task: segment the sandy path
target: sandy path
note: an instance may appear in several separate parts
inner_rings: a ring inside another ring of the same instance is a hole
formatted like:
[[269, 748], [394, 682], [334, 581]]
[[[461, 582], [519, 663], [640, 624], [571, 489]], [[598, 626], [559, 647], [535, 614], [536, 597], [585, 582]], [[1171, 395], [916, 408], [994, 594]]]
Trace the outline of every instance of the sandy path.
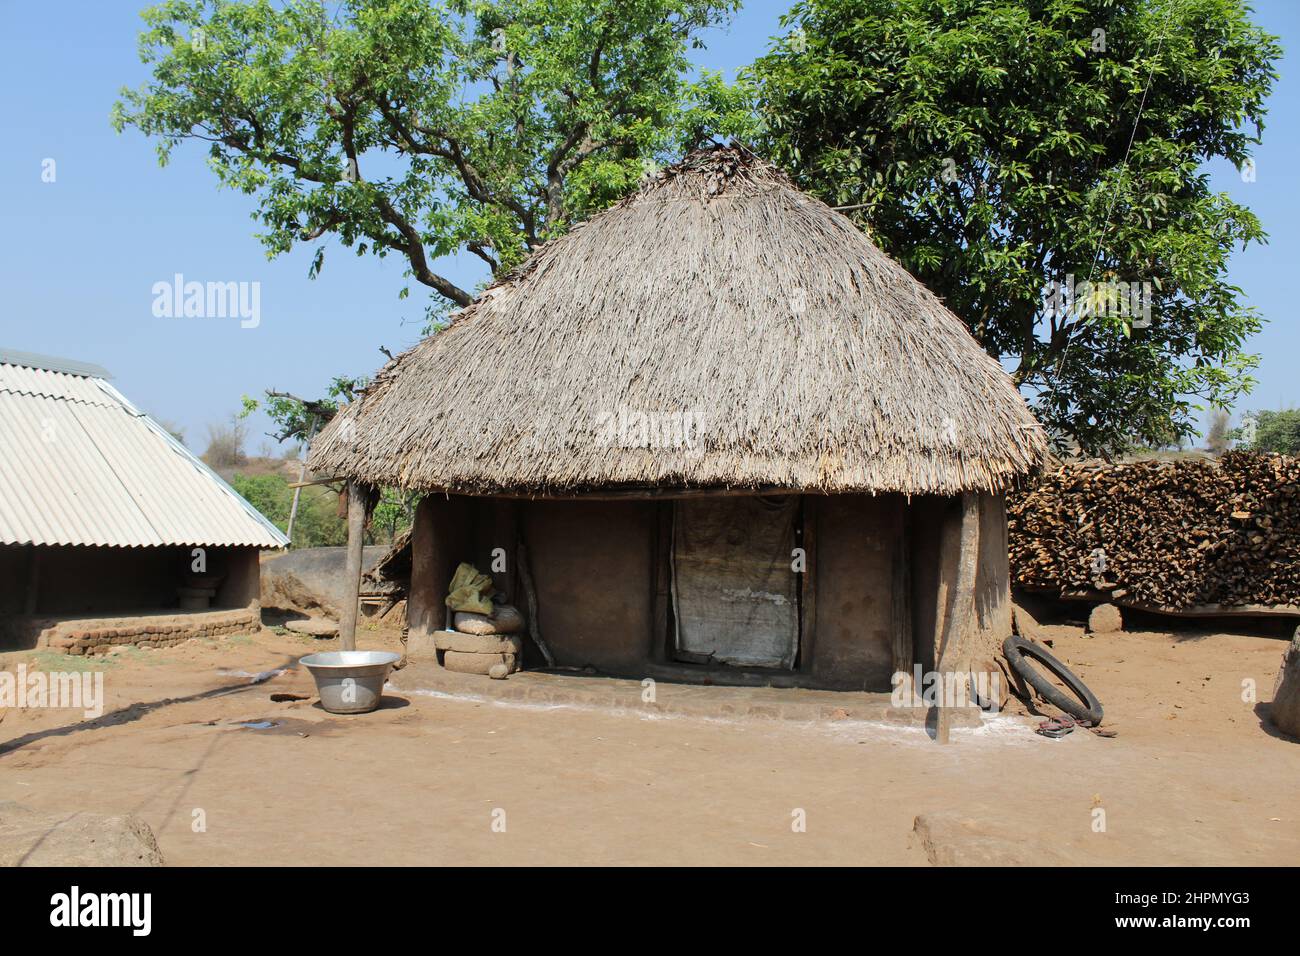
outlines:
[[[916, 814], [952, 810], [1065, 859], [1083, 862], [1183, 864], [1300, 862], [1300, 744], [1264, 732], [1252, 703], [1241, 701], [1241, 679], [1253, 676], [1267, 700], [1283, 645], [1275, 639], [1217, 634], [1180, 642], [1159, 633], [1083, 638], [1074, 628], [1051, 628], [1058, 650], [1097, 689], [1120, 736], [1109, 741], [1081, 731], [1059, 742], [1037, 737], [1020, 718], [1001, 717], [939, 748], [919, 729], [850, 721], [803, 723], [786, 720], [667, 718], [594, 709], [469, 701], [407, 692], [375, 715], [333, 718], [308, 702], [271, 703], [270, 693], [310, 693], [309, 679], [299, 669], [250, 687], [245, 676], [283, 664], [314, 648], [301, 640], [264, 633], [255, 640], [121, 655], [105, 670], [110, 706], [234, 690], [108, 716], [92, 729], [66, 711], [8, 712], [0, 728], [0, 795], [40, 809], [138, 813], [153, 827], [170, 864], [450, 864], [454, 863], [927, 864], [911, 828]], [[282, 722], [270, 730], [241, 729], [235, 721], [262, 717]], [[1106, 833], [1093, 832], [1094, 806], [1105, 809]], [[796, 809], [805, 811], [806, 833], [791, 830]], [[391, 643], [390, 635], [368, 634], [362, 646]], [[195, 833], [195, 810], [202, 811], [207, 830]], [[31, 656], [5, 655], [7, 668]]]

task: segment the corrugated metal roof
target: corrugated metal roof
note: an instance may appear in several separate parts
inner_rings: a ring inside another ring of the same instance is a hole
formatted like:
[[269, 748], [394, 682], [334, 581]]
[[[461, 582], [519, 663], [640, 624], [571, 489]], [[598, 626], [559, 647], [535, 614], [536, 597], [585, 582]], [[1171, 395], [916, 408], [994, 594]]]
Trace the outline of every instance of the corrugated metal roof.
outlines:
[[281, 548], [289, 543], [283, 534], [164, 429], [137, 409], [101, 377], [8, 363], [16, 353], [0, 353], [0, 413], [0, 543], [15, 544], [119, 546], [196, 545], [247, 545]]
[[108, 407], [116, 406], [120, 403], [101, 388], [102, 379], [76, 374], [66, 374], [56, 370], [18, 365], [6, 361], [6, 353], [0, 350], [0, 391], [32, 396], [40, 396]]
[[106, 379], [111, 379], [112, 375], [100, 365], [75, 360], [10, 349], [0, 348], [0, 365], [8, 365], [35, 370], [44, 370], [69, 373], [75, 376]]

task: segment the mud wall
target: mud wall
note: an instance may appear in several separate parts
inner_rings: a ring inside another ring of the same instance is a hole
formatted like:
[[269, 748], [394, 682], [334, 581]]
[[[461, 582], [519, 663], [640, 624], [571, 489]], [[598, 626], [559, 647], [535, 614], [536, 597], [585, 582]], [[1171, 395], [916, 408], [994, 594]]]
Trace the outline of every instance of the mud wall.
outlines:
[[561, 665], [590, 666], [609, 673], [637, 676], [652, 657], [653, 633], [653, 566], [655, 550], [655, 503], [647, 501], [534, 501], [522, 503], [520, 528], [529, 550], [531, 570], [537, 592], [541, 633]]
[[814, 632], [809, 636], [805, 614], [805, 665], [821, 685], [862, 690], [889, 690], [892, 671], [892, 644], [899, 607], [894, 599], [895, 565], [902, 559], [904, 504], [901, 495], [845, 495], [810, 498], [815, 515], [813, 575], [816, 587]]
[[[346, 603], [348, 590], [345, 571], [346, 547], [319, 547], [296, 549], [280, 552], [264, 552], [261, 559], [260, 578], [261, 598], [263, 607], [295, 611], [313, 611], [318, 608], [329, 616], [338, 618], [342, 604]], [[366, 546], [363, 551], [362, 570], [370, 570], [389, 550], [384, 546]]]
[[[457, 563], [468, 560], [489, 574], [511, 602], [526, 610], [517, 567], [518, 541], [525, 542], [538, 600], [540, 629], [559, 664], [630, 676], [641, 675], [649, 663], [672, 663], [670, 622], [665, 616], [661, 584], [666, 561], [664, 516], [671, 503], [642, 500], [523, 500], [432, 496], [420, 502], [413, 531], [413, 566], [408, 612], [412, 634], [429, 634], [445, 626], [445, 591]], [[817, 686], [878, 691], [889, 690], [896, 647], [911, 645], [914, 659], [931, 668], [943, 619], [940, 608], [957, 575], [952, 529], [960, 522], [960, 501], [936, 496], [846, 495], [805, 498], [805, 533], [811, 561], [803, 601], [804, 625], [796, 673]], [[1011, 628], [1003, 498], [986, 495], [980, 501], [981, 527], [976, 606], [967, 630], [971, 646], [999, 643]], [[538, 666], [542, 661], [531, 641], [525, 641], [525, 666]]]
[[476, 561], [471, 544], [475, 512], [481, 504], [463, 496], [429, 495], [419, 501], [412, 528], [412, 565], [407, 607], [407, 616], [410, 635], [428, 636], [444, 627], [447, 612], [445, 599], [456, 565], [463, 561]]

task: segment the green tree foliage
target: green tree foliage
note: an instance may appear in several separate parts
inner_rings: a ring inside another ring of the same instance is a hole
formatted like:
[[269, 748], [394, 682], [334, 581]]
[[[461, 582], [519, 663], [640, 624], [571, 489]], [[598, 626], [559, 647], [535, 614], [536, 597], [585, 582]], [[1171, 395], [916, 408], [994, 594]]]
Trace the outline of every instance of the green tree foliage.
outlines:
[[208, 426], [208, 446], [201, 457], [210, 466], [219, 470], [234, 468], [244, 464], [247, 458], [244, 448], [247, 437], [247, 425], [235, 417], [228, 423], [221, 423]]
[[1248, 413], [1255, 421], [1254, 442], [1246, 443], [1247, 435], [1244, 428], [1237, 428], [1230, 433], [1229, 437], [1243, 443], [1242, 447], [1255, 451], [1271, 452], [1293, 456], [1300, 455], [1300, 409], [1288, 409], [1276, 411], [1260, 411]]
[[[435, 271], [436, 259], [466, 249], [497, 274], [520, 262], [536, 246], [629, 191], [654, 159], [679, 150], [728, 110], [727, 91], [715, 75], [689, 84], [687, 50], [705, 28], [728, 20], [738, 0], [290, 0], [283, 4], [262, 0], [168, 0], [145, 10], [139, 51], [153, 78], [139, 90], [125, 89], [113, 112], [116, 128], [134, 127], [157, 139], [160, 162], [187, 139], [208, 142], [211, 167], [223, 185], [257, 196], [263, 243], [272, 256], [331, 234], [359, 254], [401, 255], [412, 278], [437, 293], [432, 311], [466, 305], [472, 294]], [[322, 264], [324, 245], [316, 249], [313, 275]]]
[[[882, 246], [947, 302], [990, 353], [1011, 368], [1047, 428], [1062, 441], [1094, 453], [1120, 450], [1135, 441], [1161, 445], [1194, 434], [1193, 401], [1225, 407], [1250, 386], [1255, 357], [1242, 350], [1261, 322], [1225, 277], [1231, 250], [1265, 238], [1253, 213], [1208, 186], [1204, 163], [1220, 157], [1249, 172], [1249, 148], [1259, 137], [1280, 51], [1276, 40], [1253, 25], [1241, 0], [803, 0], [784, 19], [790, 30], [753, 69], [768, 148], [804, 186], [859, 220]], [[1044, 306], [1044, 288], [1070, 274], [1082, 282], [1152, 282], [1151, 325], [1136, 328], [1130, 316], [1076, 310], [1054, 315]]]
[[412, 492], [407, 492], [392, 488], [383, 488], [372, 512], [370, 524], [370, 533], [377, 543], [392, 544], [398, 535], [408, 530], [411, 526], [420, 495]]
[[271, 436], [281, 443], [292, 440], [304, 445], [336, 415], [342, 404], [350, 403], [367, 382], [366, 377], [356, 378], [338, 376], [334, 378], [328, 387], [326, 396], [320, 399], [304, 399], [290, 393], [267, 389], [263, 399], [256, 399], [246, 395], [242, 397], [242, 407], [237, 419], [245, 419], [260, 409], [264, 411], [279, 430]]
[[[347, 535], [345, 522], [337, 516], [337, 495], [324, 486], [304, 489], [295, 523], [293, 546], [300, 547], [340, 546], [346, 543]], [[255, 508], [282, 531], [286, 532], [293, 491], [284, 477], [276, 474], [249, 475], [235, 474], [230, 479], [231, 486]]]

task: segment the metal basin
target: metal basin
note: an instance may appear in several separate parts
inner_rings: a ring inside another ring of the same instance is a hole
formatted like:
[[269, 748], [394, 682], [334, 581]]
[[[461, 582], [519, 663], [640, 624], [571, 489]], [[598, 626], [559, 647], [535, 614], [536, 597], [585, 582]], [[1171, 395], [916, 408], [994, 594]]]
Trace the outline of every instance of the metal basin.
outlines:
[[379, 707], [384, 685], [393, 665], [400, 659], [400, 655], [390, 652], [368, 651], [335, 651], [310, 654], [301, 658], [301, 662], [311, 673], [315, 680], [322, 707], [330, 713], [343, 714], [367, 713]]

